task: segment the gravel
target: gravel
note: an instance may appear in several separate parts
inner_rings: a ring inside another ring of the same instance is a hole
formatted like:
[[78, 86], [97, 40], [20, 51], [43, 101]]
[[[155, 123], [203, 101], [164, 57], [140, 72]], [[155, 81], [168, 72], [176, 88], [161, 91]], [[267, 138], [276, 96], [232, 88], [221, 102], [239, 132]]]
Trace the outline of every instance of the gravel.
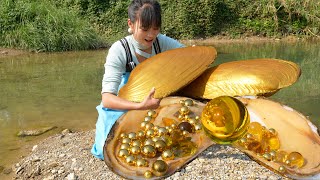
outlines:
[[[30, 150], [30, 154], [12, 167], [13, 179], [39, 179], [43, 180], [64, 179], [71, 180], [82, 179], [95, 180], [124, 179], [110, 171], [103, 161], [96, 158], [91, 155], [90, 150], [94, 140], [94, 130], [83, 132], [70, 133], [67, 129], [60, 134], [54, 135], [35, 145]], [[235, 148], [225, 145], [213, 145], [203, 152], [195, 159], [187, 165], [166, 179], [170, 180], [187, 179], [245, 179], [249, 180], [260, 179], [272, 179], [270, 180], [287, 179], [276, 174], [252, 160], [243, 153]]]

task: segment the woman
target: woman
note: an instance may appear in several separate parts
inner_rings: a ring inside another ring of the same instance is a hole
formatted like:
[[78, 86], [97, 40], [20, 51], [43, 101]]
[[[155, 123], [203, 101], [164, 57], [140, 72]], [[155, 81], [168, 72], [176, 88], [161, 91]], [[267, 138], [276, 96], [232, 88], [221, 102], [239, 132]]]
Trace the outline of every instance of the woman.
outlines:
[[114, 43], [110, 48], [106, 59], [105, 68], [105, 73], [102, 82], [102, 102], [97, 108], [99, 116], [96, 125], [96, 135], [94, 144], [91, 151], [97, 158], [103, 159], [103, 149], [106, 138], [110, 130], [115, 122], [122, 114], [128, 110], [139, 110], [154, 109], [159, 106], [160, 100], [153, 98], [155, 91], [153, 87], [149, 94], [145, 97], [143, 101], [139, 103], [128, 101], [117, 96], [119, 90], [127, 81], [131, 71], [134, 67], [148, 58], [164, 51], [176, 48], [184, 47], [184, 45], [173, 39], [164, 35], [160, 34], [161, 22], [161, 8], [159, 3], [154, 0], [133, 0], [129, 6], [128, 11], [128, 25], [129, 27], [128, 32], [132, 34]]

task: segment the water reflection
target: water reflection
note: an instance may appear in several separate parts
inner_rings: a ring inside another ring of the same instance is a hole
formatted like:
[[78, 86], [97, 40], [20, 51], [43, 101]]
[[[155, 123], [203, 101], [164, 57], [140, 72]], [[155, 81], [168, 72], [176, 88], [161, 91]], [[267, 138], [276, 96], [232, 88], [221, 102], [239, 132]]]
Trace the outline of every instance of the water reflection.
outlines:
[[[58, 126], [56, 132], [65, 128], [80, 130], [94, 129], [97, 115], [95, 107], [100, 101], [101, 80], [103, 73], [103, 64], [105, 60], [106, 50], [99, 51], [90, 51], [63, 53], [45, 54], [34, 54], [0, 59], [0, 159], [1, 165], [8, 165], [18, 159], [23, 150], [22, 146], [43, 138], [55, 132], [51, 132], [47, 134], [36, 137], [18, 138], [14, 135], [21, 129], [32, 129], [36, 127]], [[281, 90], [270, 98], [288, 105], [310, 117], [310, 119], [320, 128], [320, 112], [317, 108], [320, 104], [320, 71], [320, 63], [319, 59], [320, 55], [319, 46], [317, 43], [308, 43], [300, 42], [290, 43], [274, 42], [272, 43], [254, 43], [212, 44], [217, 48], [218, 54], [215, 65], [230, 61], [237, 60], [260, 58], [276, 58], [289, 60], [298, 63], [302, 70], [302, 74], [298, 82], [287, 88]]]

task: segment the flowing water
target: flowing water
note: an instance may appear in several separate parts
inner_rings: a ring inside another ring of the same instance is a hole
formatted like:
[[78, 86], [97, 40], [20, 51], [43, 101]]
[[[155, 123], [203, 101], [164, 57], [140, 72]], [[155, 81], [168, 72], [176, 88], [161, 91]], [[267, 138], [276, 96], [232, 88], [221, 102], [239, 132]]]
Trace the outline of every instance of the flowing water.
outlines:
[[[95, 107], [100, 101], [101, 80], [104, 71], [103, 66], [107, 50], [100, 50], [98, 51], [88, 51], [45, 54], [31, 54], [20, 56], [1, 58], [0, 61], [0, 167], [8, 167], [18, 161], [21, 156], [27, 154], [36, 142], [50, 135], [57, 133], [66, 128], [77, 131], [94, 129], [97, 115]], [[212, 44], [218, 50], [218, 56], [215, 62], [215, 65], [230, 61], [237, 60], [260, 58], [275, 58], [289, 60], [297, 63], [301, 68], [302, 74], [299, 80], [291, 86], [281, 90], [270, 98], [280, 102], [286, 104], [308, 116], [314, 124], [320, 127], [320, 113], [319, 109], [320, 103], [320, 46], [315, 42], [298, 42], [286, 43], [280, 42], [250, 43], [238, 43]], [[47, 133], [34, 137], [17, 137], [16, 134], [21, 130], [37, 129], [51, 126], [56, 126], [57, 128]], [[30, 146], [26, 152], [26, 146]]]

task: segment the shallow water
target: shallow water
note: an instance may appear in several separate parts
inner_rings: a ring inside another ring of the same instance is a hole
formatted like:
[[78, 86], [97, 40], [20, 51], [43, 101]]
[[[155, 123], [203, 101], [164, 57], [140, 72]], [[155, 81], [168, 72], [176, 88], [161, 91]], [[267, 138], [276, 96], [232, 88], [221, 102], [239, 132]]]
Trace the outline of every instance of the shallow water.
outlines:
[[[13, 163], [18, 161], [21, 155], [28, 153], [22, 147], [26, 145], [32, 145], [48, 136], [67, 128], [74, 130], [83, 130], [94, 129], [97, 115], [95, 107], [100, 101], [101, 80], [103, 73], [103, 65], [107, 50], [100, 50], [98, 51], [88, 51], [45, 54], [33, 54], [4, 58], [0, 59], [0, 166], [8, 166]], [[215, 65], [225, 62], [236, 60], [260, 58], [274, 58], [290, 60], [297, 63], [302, 68], [302, 74], [298, 82], [289, 87], [281, 90], [270, 98], [288, 105], [297, 110], [310, 117], [311, 121], [320, 128], [320, 113], [319, 109], [320, 101], [320, 56], [319, 45], [315, 42], [304, 42], [284, 43], [279, 41], [270, 43], [240, 43], [212, 44], [218, 50], [218, 57], [215, 62]], [[19, 138], [15, 136], [18, 131], [28, 129], [34, 129], [49, 126], [58, 126], [54, 130], [36, 137], [31, 137]]]

